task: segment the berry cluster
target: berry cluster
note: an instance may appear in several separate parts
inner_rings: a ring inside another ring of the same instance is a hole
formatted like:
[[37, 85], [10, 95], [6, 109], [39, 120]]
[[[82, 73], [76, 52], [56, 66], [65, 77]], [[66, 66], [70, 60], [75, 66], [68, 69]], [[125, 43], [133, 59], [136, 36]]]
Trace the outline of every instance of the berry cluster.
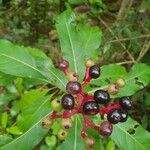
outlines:
[[[74, 72], [68, 72], [69, 64], [66, 60], [64, 60], [59, 63], [59, 69], [64, 72], [64, 73], [68, 79], [68, 82], [66, 86], [66, 90], [67, 94], [63, 95], [62, 100], [52, 101], [51, 107], [52, 105], [53, 112], [50, 116], [51, 119], [61, 118], [65, 119], [69, 118], [74, 115], [79, 113], [82, 114], [83, 119], [84, 123], [81, 133], [81, 136], [87, 140], [85, 141], [89, 141], [88, 136], [85, 130], [89, 127], [93, 128], [95, 130], [100, 133], [103, 137], [107, 137], [111, 135], [113, 126], [112, 125], [112, 124], [116, 124], [120, 122], [124, 122], [127, 120], [128, 116], [128, 112], [131, 108], [131, 102], [129, 98], [127, 97], [123, 97], [115, 103], [113, 105], [111, 100], [110, 95], [116, 95], [119, 89], [125, 86], [125, 81], [121, 78], [117, 80], [114, 84], [110, 85], [107, 89], [103, 90], [99, 90], [95, 91], [94, 95], [87, 95], [89, 94], [83, 92], [83, 88], [89, 83], [91, 79], [97, 79], [99, 76], [100, 78], [101, 70], [99, 66], [94, 64], [93, 60], [88, 60], [86, 63], [86, 70], [85, 77], [82, 83], [79, 83], [78, 80], [79, 76]], [[102, 120], [104, 119], [104, 116], [107, 116], [107, 121], [103, 121], [100, 125], [95, 125], [92, 120], [90, 120], [88, 116], [90, 116], [98, 114], [98, 112]], [[65, 111], [61, 114], [58, 112], [61, 110], [61, 106], [64, 110]]]

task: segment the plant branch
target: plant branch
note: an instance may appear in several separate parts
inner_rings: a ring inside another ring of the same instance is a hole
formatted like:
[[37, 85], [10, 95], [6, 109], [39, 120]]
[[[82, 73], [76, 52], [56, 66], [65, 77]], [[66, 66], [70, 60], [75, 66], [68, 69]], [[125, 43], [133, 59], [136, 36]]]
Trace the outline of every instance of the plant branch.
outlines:
[[132, 6], [133, 0], [122, 0], [121, 6], [117, 17], [117, 20], [122, 20], [126, 18], [130, 8]]
[[120, 42], [122, 41], [119, 41], [119, 39], [112, 30], [105, 22], [103, 19], [100, 18], [102, 17], [98, 17], [98, 19], [108, 30], [120, 44], [125, 51], [128, 51], [127, 52], [130, 58], [134, 63], [135, 61], [134, 57], [130, 54], [131, 53], [127, 50], [126, 49], [125, 45]]
[[137, 63], [140, 61], [150, 48], [150, 41], [148, 37], [147, 39], [144, 43], [139, 55], [137, 59], [136, 60]]

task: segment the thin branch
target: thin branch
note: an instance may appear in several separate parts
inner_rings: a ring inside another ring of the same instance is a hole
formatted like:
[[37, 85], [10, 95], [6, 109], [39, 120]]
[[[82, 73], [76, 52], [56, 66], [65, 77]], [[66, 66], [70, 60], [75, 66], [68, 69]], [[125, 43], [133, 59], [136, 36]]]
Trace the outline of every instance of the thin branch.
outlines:
[[144, 56], [150, 48], [150, 41], [148, 37], [147, 39], [144, 43], [139, 55], [137, 59], [136, 60], [137, 63], [140, 62], [140, 61]]
[[135, 61], [126, 61], [124, 62], [114, 63], [118, 65], [129, 64], [135, 63]]
[[132, 61], [135, 61], [133, 56], [132, 56], [128, 50], [126, 50], [126, 48], [121, 42], [120, 40], [119, 42], [119, 39], [112, 30], [105, 22], [105, 21], [100, 18], [102, 17], [98, 17], [98, 19], [108, 30], [114, 37], [117, 41], [118, 39], [118, 41], [125, 51], [127, 51], [127, 52], [129, 56]]
[[126, 41], [139, 39], [143, 38], [150, 37], [150, 34], [145, 34], [147, 35], [143, 35], [136, 37], [130, 38], [126, 38], [115, 40], [108, 41], [107, 43], [120, 42], [118, 41], [122, 42], [120, 41]]
[[117, 20], [122, 20], [126, 18], [129, 11], [132, 5], [133, 1], [134, 0], [122, 0], [121, 6], [117, 17]]

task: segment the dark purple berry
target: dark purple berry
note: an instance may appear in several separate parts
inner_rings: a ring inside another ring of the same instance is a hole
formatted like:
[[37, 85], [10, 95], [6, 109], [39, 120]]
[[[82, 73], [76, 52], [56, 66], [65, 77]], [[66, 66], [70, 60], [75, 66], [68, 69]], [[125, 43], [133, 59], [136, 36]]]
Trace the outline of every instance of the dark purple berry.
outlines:
[[68, 68], [69, 66], [69, 62], [65, 60], [63, 60], [59, 62], [59, 66], [58, 66], [60, 70], [64, 70]]
[[132, 106], [131, 102], [129, 98], [130, 97], [124, 97], [120, 99], [119, 104], [125, 109], [130, 110]]
[[98, 104], [94, 101], [87, 101], [89, 102], [85, 102], [83, 106], [83, 110], [84, 114], [89, 115], [95, 115], [99, 112], [99, 108]]
[[112, 125], [109, 121], [106, 121], [102, 122], [99, 129], [99, 133], [104, 137], [109, 137], [112, 133], [113, 126]]
[[118, 110], [113, 110], [109, 112], [107, 116], [108, 121], [113, 124], [118, 124], [116, 123], [120, 122], [121, 118], [121, 116]]
[[107, 104], [109, 102], [110, 98], [110, 97], [107, 91], [101, 90], [97, 90], [94, 94], [94, 99], [97, 103], [102, 104]]
[[74, 98], [71, 94], [67, 94], [63, 96], [62, 99], [61, 103], [63, 108], [69, 110], [73, 109], [74, 105]]
[[121, 116], [121, 118], [120, 122], [124, 122], [127, 121], [128, 116], [128, 112], [126, 110], [122, 109], [120, 109], [119, 112]]
[[91, 66], [89, 70], [89, 76], [94, 79], [97, 79], [100, 75], [100, 67], [96, 65], [92, 66]]
[[75, 81], [69, 81], [66, 86], [66, 89], [69, 94], [78, 94], [81, 90], [81, 84], [79, 82]]

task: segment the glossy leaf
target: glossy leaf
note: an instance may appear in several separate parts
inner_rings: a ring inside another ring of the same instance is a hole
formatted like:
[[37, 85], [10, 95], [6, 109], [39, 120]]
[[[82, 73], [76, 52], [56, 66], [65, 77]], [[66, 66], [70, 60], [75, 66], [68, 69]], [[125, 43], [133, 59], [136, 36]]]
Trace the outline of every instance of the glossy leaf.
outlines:
[[115, 142], [121, 150], [128, 150], [126, 149], [133, 150], [149, 150], [150, 146], [150, 133], [147, 131], [140, 125], [135, 121], [131, 120], [133, 119], [128, 119], [128, 121], [124, 123], [120, 123], [116, 125], [114, 125], [113, 129], [113, 133], [111, 137]]
[[6, 40], [0, 40], [0, 71], [4, 73], [12, 75], [17, 76], [28, 78], [34, 78], [39, 79], [45, 82], [50, 83], [57, 86], [61, 89], [64, 90], [64, 87], [66, 83], [66, 80], [62, 72], [56, 69], [55, 68], [52, 64], [52, 63], [45, 55], [45, 54], [36, 49], [31, 48], [22, 46], [17, 46]]
[[92, 27], [83, 26], [80, 28], [78, 28], [77, 24], [75, 19], [76, 19], [75, 15], [72, 11], [68, 10], [64, 12], [57, 18], [57, 20], [56, 27], [58, 32], [61, 46], [61, 51], [62, 49], [64, 59], [65, 59], [70, 62], [70, 67], [71, 71], [74, 71], [79, 74], [80, 78], [80, 80], [83, 79], [84, 75], [85, 65], [85, 59], [89, 58], [93, 58], [97, 52], [96, 50], [99, 48], [101, 41], [101, 33], [97, 27]]

